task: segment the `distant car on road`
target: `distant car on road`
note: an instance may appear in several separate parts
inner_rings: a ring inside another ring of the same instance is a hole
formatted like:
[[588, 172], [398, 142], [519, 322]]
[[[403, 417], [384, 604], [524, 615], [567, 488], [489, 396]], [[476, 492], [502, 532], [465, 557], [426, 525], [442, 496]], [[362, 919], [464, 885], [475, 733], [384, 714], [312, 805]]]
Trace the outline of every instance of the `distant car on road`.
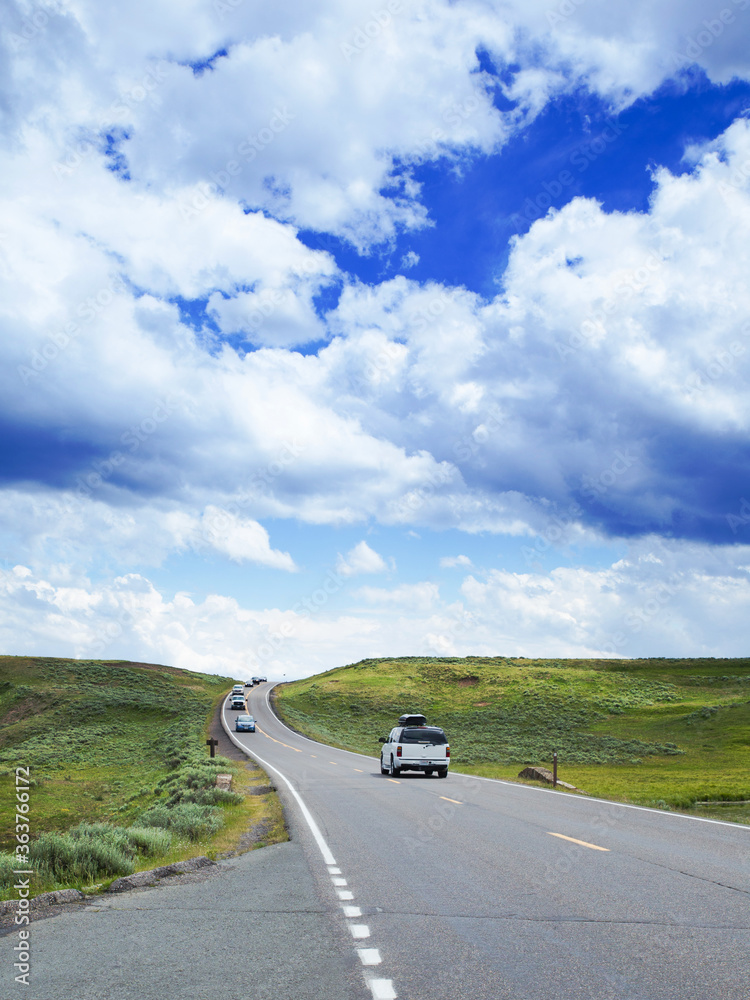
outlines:
[[403, 771], [421, 771], [429, 776], [436, 772], [439, 778], [447, 777], [450, 760], [450, 746], [442, 728], [427, 725], [424, 715], [413, 714], [400, 716], [398, 726], [393, 729], [388, 736], [379, 740], [383, 745], [381, 752], [381, 773], [396, 777]]
[[235, 684], [232, 689], [232, 694], [244, 695], [244, 685], [240, 684]]
[[245, 699], [242, 694], [232, 694], [230, 698], [230, 709], [235, 710], [243, 710], [246, 708]]
[[252, 680], [253, 685], [258, 684], [265, 682], [266, 682], [267, 678], [263, 677], [253, 677]]
[[247, 687], [251, 687], [253, 686], [253, 682], [254, 681], [250, 680], [246, 682], [245, 682], [244, 686]]
[[242, 731], [251, 732], [255, 732], [255, 721], [252, 715], [243, 714], [236, 717], [235, 724], [235, 730], [238, 732]]

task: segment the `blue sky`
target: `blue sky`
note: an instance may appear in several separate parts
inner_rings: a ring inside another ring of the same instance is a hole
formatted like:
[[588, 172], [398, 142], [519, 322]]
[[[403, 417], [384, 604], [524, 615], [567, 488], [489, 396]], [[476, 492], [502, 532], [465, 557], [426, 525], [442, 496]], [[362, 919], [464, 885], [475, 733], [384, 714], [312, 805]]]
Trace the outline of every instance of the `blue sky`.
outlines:
[[748, 229], [750, 225], [750, 2], [628, 3], [462, 2], [366, 4], [328, 0], [260, 11], [248, 3], [136, 3], [126, 11], [85, 1], [30, 19], [25, 7], [11, 3], [3, 28], [3, 221], [0, 245], [2, 392], [0, 399], [0, 627], [4, 652], [150, 660], [210, 671], [298, 676], [375, 655], [733, 656], [746, 653], [750, 565]]

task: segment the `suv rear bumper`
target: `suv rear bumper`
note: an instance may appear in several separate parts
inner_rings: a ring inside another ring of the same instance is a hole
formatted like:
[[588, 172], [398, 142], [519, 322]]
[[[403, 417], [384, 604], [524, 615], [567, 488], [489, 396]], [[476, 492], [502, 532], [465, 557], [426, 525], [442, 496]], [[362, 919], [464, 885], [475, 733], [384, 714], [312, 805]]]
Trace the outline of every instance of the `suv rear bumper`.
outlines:
[[441, 769], [448, 769], [449, 762], [444, 760], [435, 762], [415, 761], [410, 761], [396, 758], [395, 762], [397, 767], [401, 770], [421, 771]]

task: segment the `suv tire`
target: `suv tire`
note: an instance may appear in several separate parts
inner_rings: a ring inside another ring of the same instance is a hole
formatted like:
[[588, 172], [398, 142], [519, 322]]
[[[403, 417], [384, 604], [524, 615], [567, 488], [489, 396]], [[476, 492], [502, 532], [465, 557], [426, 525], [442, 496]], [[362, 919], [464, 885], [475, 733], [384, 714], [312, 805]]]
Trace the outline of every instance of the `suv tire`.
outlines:
[[437, 770], [438, 778], [446, 778], [448, 774], [448, 768], [438, 768]]
[[396, 778], [400, 776], [401, 772], [400, 768], [396, 765], [393, 757], [391, 757], [390, 771], [391, 777]]

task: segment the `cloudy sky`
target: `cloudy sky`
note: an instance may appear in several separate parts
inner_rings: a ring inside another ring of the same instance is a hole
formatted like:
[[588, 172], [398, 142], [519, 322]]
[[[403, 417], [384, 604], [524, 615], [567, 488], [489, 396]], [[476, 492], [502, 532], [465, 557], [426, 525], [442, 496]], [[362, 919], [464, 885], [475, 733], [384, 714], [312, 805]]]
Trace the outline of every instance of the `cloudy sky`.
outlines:
[[259, 5], [248, 0], [10, 0], [2, 9], [0, 244], [1, 319], [0, 646], [5, 653], [134, 659], [215, 672], [289, 678], [378, 655], [732, 656], [747, 655], [750, 587], [750, 267], [750, 0], [315, 0]]

